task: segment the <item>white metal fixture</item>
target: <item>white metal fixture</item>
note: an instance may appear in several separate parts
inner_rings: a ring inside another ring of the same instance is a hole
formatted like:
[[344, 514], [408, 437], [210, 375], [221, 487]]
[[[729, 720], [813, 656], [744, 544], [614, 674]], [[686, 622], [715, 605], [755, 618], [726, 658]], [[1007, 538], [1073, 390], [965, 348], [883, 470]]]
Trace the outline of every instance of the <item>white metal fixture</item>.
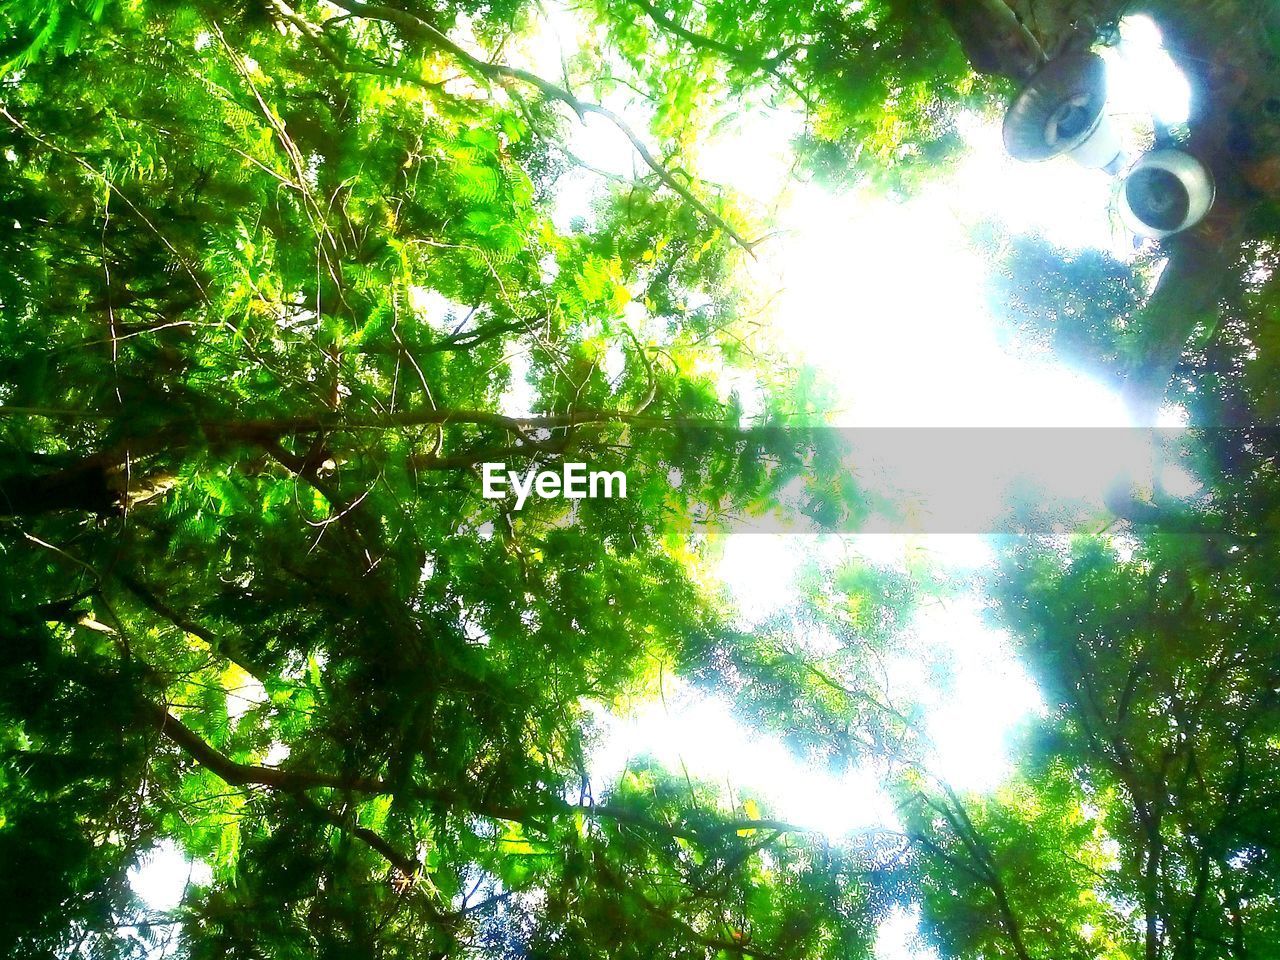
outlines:
[[1123, 162], [1123, 153], [1119, 135], [1106, 113], [1107, 90], [1105, 61], [1095, 53], [1078, 53], [1061, 57], [1050, 62], [1031, 79], [1007, 111], [1002, 129], [1006, 148], [1015, 159], [1035, 162], [1066, 154], [1086, 167], [1117, 173]]
[[1119, 198], [1120, 213], [1125, 222], [1136, 234], [1156, 238], [1163, 238], [1185, 230], [1199, 223], [1212, 207], [1215, 196], [1215, 184], [1212, 176], [1204, 164], [1186, 152], [1175, 149], [1159, 149], [1143, 155], [1123, 178]]

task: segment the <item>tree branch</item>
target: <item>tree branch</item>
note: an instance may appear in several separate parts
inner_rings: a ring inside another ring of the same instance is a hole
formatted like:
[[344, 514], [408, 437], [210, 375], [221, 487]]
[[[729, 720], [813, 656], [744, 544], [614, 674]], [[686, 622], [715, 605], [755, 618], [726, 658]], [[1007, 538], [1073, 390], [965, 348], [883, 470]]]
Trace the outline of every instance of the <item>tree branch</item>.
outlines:
[[[232, 786], [264, 786], [296, 795], [310, 789], [327, 788], [359, 794], [381, 795], [395, 792], [387, 781], [357, 777], [346, 777], [238, 763], [212, 746], [163, 707], [148, 701], [144, 707], [149, 721], [165, 736], [201, 765]], [[590, 817], [601, 817], [681, 838], [699, 840], [744, 830], [768, 830], [780, 832], [812, 832], [792, 824], [770, 819], [747, 819], [730, 821], [703, 829], [664, 824], [641, 812], [613, 805], [578, 806], [562, 800], [550, 801], [541, 805], [525, 806], [486, 803], [472, 804], [451, 791], [408, 786], [404, 792], [445, 804], [482, 816], [522, 823], [535, 821], [544, 816], [555, 818], [578, 814]]]
[[126, 573], [120, 577], [120, 582], [146, 607], [179, 629], [204, 641], [214, 653], [235, 664], [252, 676], [262, 680], [266, 673], [261, 667], [253, 663], [235, 643], [213, 633], [206, 628], [175, 610], [136, 578]]
[[582, 100], [569, 91], [526, 70], [483, 60], [463, 48], [429, 23], [407, 11], [393, 6], [363, 3], [352, 0], [336, 0], [336, 5], [360, 17], [392, 23], [405, 35], [450, 54], [475, 73], [488, 80], [514, 80], [535, 88], [546, 98], [564, 103], [581, 119], [590, 114], [601, 116], [614, 125], [628, 140], [645, 163], [665, 185], [693, 207], [714, 226], [720, 229], [750, 255], [759, 241], [748, 240], [679, 181], [669, 169], [655, 157], [644, 142], [619, 115], [600, 104]]
[[794, 93], [807, 106], [811, 106], [809, 99], [791, 78], [781, 72], [780, 66], [803, 48], [803, 44], [793, 43], [783, 48], [772, 57], [762, 57], [707, 36], [690, 30], [645, 0], [631, 0], [645, 12], [651, 20], [661, 28], [683, 39], [695, 48], [712, 50], [718, 52], [743, 69], [752, 70], [762, 70], [770, 74]]
[[391, 786], [382, 781], [356, 777], [344, 777], [239, 763], [233, 760], [215, 748], [175, 717], [163, 706], [147, 701], [143, 708], [149, 722], [166, 737], [198, 763], [232, 786], [264, 786], [290, 793], [298, 793], [309, 789], [328, 788], [354, 793], [383, 794], [391, 791]]
[[1021, 81], [1033, 75], [1045, 62], [1045, 55], [1039, 43], [1003, 0], [937, 0], [940, 11], [951, 26], [972, 66], [980, 73], [999, 75]]

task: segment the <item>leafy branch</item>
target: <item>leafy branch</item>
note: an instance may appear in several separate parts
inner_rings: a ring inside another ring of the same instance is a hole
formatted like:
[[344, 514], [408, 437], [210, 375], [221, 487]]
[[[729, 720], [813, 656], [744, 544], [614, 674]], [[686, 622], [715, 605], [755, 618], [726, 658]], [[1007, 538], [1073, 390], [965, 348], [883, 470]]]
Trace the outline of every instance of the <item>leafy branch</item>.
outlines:
[[336, 5], [349, 12], [367, 19], [393, 23], [405, 36], [452, 55], [472, 72], [489, 81], [515, 81], [535, 88], [546, 98], [566, 104], [581, 120], [590, 115], [600, 116], [615, 126], [627, 139], [640, 157], [665, 185], [701, 214], [706, 220], [726, 234], [748, 254], [752, 254], [759, 241], [748, 240], [727, 221], [693, 193], [665, 164], [656, 157], [643, 140], [620, 115], [600, 104], [581, 99], [567, 89], [523, 69], [484, 60], [463, 48], [431, 24], [406, 10], [393, 6], [338, 0]]

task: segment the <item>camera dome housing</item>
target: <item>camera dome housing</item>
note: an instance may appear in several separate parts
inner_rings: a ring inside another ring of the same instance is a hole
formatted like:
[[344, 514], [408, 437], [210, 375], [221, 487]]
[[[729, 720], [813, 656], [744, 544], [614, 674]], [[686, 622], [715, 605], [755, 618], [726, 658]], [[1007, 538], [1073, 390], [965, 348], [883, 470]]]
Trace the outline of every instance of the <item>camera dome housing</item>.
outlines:
[[1007, 151], [1019, 161], [1038, 162], [1066, 154], [1087, 168], [1116, 171], [1121, 163], [1122, 151], [1120, 140], [1106, 113], [1107, 90], [1105, 61], [1095, 53], [1070, 54], [1051, 61], [1030, 80], [1005, 113], [1003, 136]]
[[1123, 178], [1119, 195], [1119, 207], [1122, 219], [1131, 230], [1140, 235], [1155, 238], [1168, 237], [1193, 227], [1205, 217], [1213, 205], [1216, 192], [1213, 177], [1203, 163], [1185, 151], [1174, 149], [1159, 149], [1143, 155]]

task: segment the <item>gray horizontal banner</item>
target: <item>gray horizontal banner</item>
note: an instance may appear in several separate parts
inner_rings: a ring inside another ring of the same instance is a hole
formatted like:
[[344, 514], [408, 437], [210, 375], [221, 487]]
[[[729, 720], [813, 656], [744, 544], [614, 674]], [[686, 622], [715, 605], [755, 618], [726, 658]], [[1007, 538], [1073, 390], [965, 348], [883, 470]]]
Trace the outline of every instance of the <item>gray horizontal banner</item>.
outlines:
[[1242, 431], [1132, 428], [953, 428], [762, 429], [744, 432], [673, 426], [669, 429], [712, 461], [719, 456], [733, 485], [745, 477], [752, 488], [751, 505], [744, 505], [737, 486], [717, 502], [700, 502], [685, 485], [676, 465], [668, 469], [622, 465], [626, 483], [606, 482], [603, 471], [618, 471], [619, 465], [541, 460], [536, 470], [562, 476], [534, 483], [527, 460], [506, 465], [514, 474], [508, 483], [496, 466], [489, 469], [486, 495], [528, 508], [532, 501], [558, 497], [585, 503], [609, 489], [609, 495], [664, 500], [693, 524], [732, 533], [1039, 534], [1099, 529], [1118, 517], [1151, 522], [1164, 512], [1181, 516], [1208, 503], [1193, 467], [1206, 447], [1226, 442], [1238, 447], [1251, 441]]

